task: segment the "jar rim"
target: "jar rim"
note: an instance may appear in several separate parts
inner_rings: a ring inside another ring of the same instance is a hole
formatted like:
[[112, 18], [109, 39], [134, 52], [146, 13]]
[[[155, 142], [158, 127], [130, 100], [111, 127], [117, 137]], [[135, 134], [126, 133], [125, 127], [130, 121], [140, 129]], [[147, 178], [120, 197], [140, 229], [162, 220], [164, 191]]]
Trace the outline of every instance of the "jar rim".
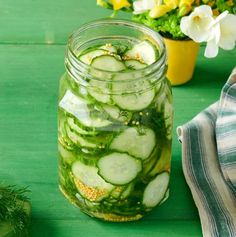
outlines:
[[[87, 74], [88, 69], [92, 68], [99, 72], [110, 74], [123, 75], [127, 75], [132, 74], [135, 72], [139, 73], [140, 77], [133, 77], [128, 81], [136, 81], [143, 78], [143, 77], [147, 77], [151, 75], [157, 71], [161, 68], [166, 65], [167, 58], [166, 51], [166, 47], [163, 40], [162, 36], [157, 32], [147, 26], [130, 20], [116, 19], [109, 19], [105, 18], [105, 19], [94, 20], [84, 24], [79, 28], [73, 32], [70, 36], [68, 40], [68, 44], [66, 52], [67, 59], [70, 58], [69, 63], [74, 68], [73, 73], [77, 70], [81, 72], [86, 73], [86, 76], [90, 79], [98, 80], [100, 81], [104, 81], [104, 79], [99, 78], [91, 76]], [[139, 31], [152, 38], [159, 47], [159, 53], [160, 53], [158, 58], [155, 62], [151, 64], [146, 66], [145, 68], [137, 69], [130, 71], [124, 71], [112, 72], [112, 71], [95, 68], [79, 60], [73, 48], [74, 47], [75, 39], [88, 30], [94, 28], [101, 26], [106, 26], [104, 25], [108, 25], [109, 27], [118, 25], [130, 28], [134, 28]], [[113, 81], [115, 80], [109, 79], [105, 79], [108, 82], [123, 82], [122, 79]], [[68, 60], [65, 60], [65, 65], [67, 69]], [[165, 69], [162, 70], [165, 71]]]

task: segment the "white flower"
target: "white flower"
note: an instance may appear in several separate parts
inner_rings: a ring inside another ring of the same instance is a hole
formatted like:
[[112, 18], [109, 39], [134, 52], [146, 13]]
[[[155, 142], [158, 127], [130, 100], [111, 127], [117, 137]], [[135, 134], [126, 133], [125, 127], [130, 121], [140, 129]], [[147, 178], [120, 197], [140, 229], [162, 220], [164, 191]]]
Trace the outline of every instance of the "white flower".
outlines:
[[228, 10], [222, 13], [214, 19], [212, 10], [209, 6], [205, 5], [200, 6], [195, 8], [193, 12], [188, 16], [182, 18], [180, 26], [181, 30], [184, 34], [188, 36], [196, 42], [200, 43], [203, 42], [207, 42], [207, 44], [205, 52], [205, 56], [209, 58], [215, 57], [218, 53], [219, 47], [229, 51], [235, 47], [236, 37], [236, 16], [232, 14], [228, 14]]
[[220, 47], [226, 50], [230, 50], [234, 48], [235, 47], [236, 35], [236, 15], [230, 14], [229, 14], [223, 19], [222, 19], [220, 23], [221, 35], [220, 39], [219, 44]]
[[221, 31], [219, 22], [224, 18], [225, 18], [228, 13], [228, 11], [226, 11], [222, 13], [213, 21], [211, 28], [208, 40], [207, 39], [207, 44], [204, 55], [209, 58], [215, 57], [218, 53], [219, 50], [218, 47], [221, 35]]
[[180, 26], [181, 30], [184, 34], [188, 36], [196, 42], [203, 42], [208, 40], [210, 35], [210, 30], [214, 22], [214, 20], [212, 10], [210, 6], [205, 5], [201, 5], [201, 6], [195, 8], [193, 12], [188, 16], [182, 18]]
[[152, 9], [156, 4], [156, 0], [137, 0], [139, 1], [134, 1], [133, 3], [133, 7], [134, 9], [133, 14], [140, 14]]
[[205, 52], [205, 56], [209, 58], [215, 57], [218, 53], [219, 47], [225, 50], [230, 50], [234, 48], [235, 47], [236, 37], [236, 26], [235, 28], [236, 22], [236, 16], [225, 11], [225, 12], [221, 13], [215, 20], [213, 26], [212, 24], [211, 34], [207, 42], [207, 46]]

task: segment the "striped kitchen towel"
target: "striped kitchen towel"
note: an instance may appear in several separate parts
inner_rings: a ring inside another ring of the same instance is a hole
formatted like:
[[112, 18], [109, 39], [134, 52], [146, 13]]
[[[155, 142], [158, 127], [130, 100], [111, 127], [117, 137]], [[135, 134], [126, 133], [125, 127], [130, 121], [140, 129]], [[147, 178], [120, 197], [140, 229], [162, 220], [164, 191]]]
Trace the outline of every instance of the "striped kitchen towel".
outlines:
[[193, 119], [189, 122], [177, 128], [177, 133], [182, 144], [182, 162], [184, 174], [191, 191], [199, 213], [204, 237], [236, 237], [236, 67], [232, 73], [229, 79], [222, 90], [220, 100], [209, 107], [200, 113]]
[[236, 68], [233, 72], [230, 78], [224, 87], [222, 91], [218, 109], [216, 124], [216, 136], [218, 155], [220, 166], [222, 170], [223, 174], [231, 189], [236, 197]]

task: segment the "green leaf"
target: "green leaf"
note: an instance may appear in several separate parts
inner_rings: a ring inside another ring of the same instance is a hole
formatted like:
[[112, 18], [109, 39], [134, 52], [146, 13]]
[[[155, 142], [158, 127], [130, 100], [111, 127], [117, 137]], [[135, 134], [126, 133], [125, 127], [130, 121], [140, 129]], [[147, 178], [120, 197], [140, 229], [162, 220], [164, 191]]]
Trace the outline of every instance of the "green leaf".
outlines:
[[182, 32], [180, 28], [180, 25], [181, 17], [178, 16], [178, 14], [177, 10], [174, 10], [157, 19], [152, 19], [154, 18], [149, 17], [148, 13], [145, 13], [137, 15], [133, 15], [133, 20], [148, 26], [153, 29], [159, 33], [164, 37], [179, 40], [186, 39], [187, 37]]
[[0, 186], [0, 221], [6, 222], [10, 223], [13, 228], [14, 232], [20, 236], [20, 233], [24, 233], [24, 236], [27, 236], [27, 230], [29, 226], [29, 213], [30, 205], [29, 207], [28, 197], [25, 195], [30, 191], [26, 188], [16, 188], [16, 186]]

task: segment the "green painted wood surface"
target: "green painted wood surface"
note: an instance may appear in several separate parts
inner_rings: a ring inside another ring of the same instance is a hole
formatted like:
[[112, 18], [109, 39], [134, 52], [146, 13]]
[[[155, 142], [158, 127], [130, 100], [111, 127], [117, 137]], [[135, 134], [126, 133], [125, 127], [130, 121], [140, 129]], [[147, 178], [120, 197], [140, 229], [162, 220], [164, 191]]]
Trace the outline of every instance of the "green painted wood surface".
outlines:
[[[19, 0], [21, 1], [13, 0], [9, 0], [5, 1], [1, 1], [0, 16], [0, 36], [1, 42], [8, 43], [16, 43], [14, 44], [25, 43], [55, 44], [62, 44], [66, 43], [69, 34], [83, 23], [100, 18], [108, 17], [111, 13], [111, 12], [96, 5], [96, 0], [52, 0]], [[129, 18], [128, 14], [119, 14], [124, 18]]]
[[[197, 210], [183, 176], [181, 165], [181, 150], [174, 131], [172, 165], [171, 193], [168, 201], [156, 209], [139, 222], [127, 223], [107, 223], [90, 218], [68, 203], [60, 193], [58, 189], [57, 176], [57, 113], [57, 100], [58, 80], [64, 69], [63, 62], [66, 39], [71, 31], [87, 21], [106, 16], [111, 12], [97, 7], [92, 0], [45, 1], [33, 0], [10, 0], [1, 2], [0, 15], [0, 165], [0, 181], [9, 184], [16, 184], [30, 187], [31, 191], [32, 211], [32, 221], [31, 232], [34, 237], [46, 236], [55, 237], [81, 237], [104, 236], [117, 237], [126, 234], [132, 237], [156, 236], [161, 237], [202, 237], [201, 228]], [[191, 82], [183, 86], [173, 88], [175, 116], [174, 121], [174, 127], [186, 122], [203, 109], [219, 98], [220, 91], [236, 61], [236, 50], [229, 52], [221, 52], [217, 58], [211, 60], [203, 58], [203, 47], [198, 58], [194, 76]]]

